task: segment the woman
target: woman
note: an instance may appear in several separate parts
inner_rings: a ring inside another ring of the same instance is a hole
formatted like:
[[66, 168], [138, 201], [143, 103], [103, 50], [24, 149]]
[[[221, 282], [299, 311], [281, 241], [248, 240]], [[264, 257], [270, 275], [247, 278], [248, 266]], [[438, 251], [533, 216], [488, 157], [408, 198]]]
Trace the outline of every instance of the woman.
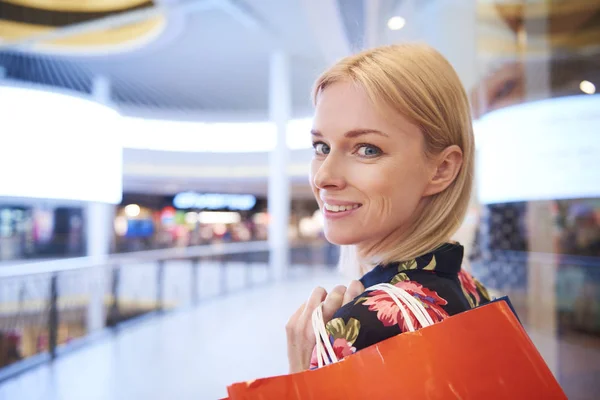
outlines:
[[403, 288], [421, 301], [435, 322], [490, 300], [485, 289], [461, 268], [463, 247], [449, 240], [459, 227], [466, 212], [471, 192], [474, 162], [474, 141], [468, 99], [457, 75], [449, 63], [436, 51], [428, 46], [412, 44], [375, 48], [341, 60], [317, 80], [313, 95], [316, 108], [312, 133], [315, 152], [311, 167], [311, 183], [314, 194], [325, 218], [324, 230], [327, 240], [341, 246], [340, 268], [363, 276], [346, 287], [337, 285], [329, 294], [322, 288], [316, 288], [307, 302], [300, 307], [287, 323], [288, 353], [291, 373], [315, 367], [311, 360], [315, 344], [311, 321], [312, 312], [322, 301], [326, 328], [339, 359], [405, 331], [406, 326], [398, 307], [383, 292], [364, 290], [377, 283], [391, 283]]

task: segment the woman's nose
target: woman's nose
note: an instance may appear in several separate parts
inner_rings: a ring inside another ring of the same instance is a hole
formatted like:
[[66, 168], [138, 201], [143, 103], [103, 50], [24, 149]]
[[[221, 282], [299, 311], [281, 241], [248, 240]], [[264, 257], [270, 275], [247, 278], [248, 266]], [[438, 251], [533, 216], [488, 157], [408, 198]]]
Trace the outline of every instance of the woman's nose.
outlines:
[[344, 176], [343, 165], [331, 155], [329, 155], [324, 162], [320, 164], [313, 177], [313, 182], [316, 187], [320, 189], [343, 189], [346, 185], [346, 180]]

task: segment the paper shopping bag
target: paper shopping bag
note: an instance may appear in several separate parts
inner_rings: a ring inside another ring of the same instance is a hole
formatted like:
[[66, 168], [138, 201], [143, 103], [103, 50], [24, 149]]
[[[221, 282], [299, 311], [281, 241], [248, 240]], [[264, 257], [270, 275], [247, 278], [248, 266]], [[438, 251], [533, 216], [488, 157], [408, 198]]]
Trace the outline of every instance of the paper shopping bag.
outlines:
[[498, 301], [451, 317], [434, 325], [411, 332], [404, 333], [362, 350], [336, 363], [315, 370], [233, 384], [228, 387], [229, 400], [296, 399], [300, 400], [353, 399], [566, 399], [565, 394], [506, 302]]

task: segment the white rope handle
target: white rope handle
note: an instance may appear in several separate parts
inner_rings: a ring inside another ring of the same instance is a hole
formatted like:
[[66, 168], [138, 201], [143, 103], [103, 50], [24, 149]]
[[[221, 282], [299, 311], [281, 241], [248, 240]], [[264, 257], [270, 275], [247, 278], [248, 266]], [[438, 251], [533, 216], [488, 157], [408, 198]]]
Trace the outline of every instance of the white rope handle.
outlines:
[[393, 301], [397, 304], [408, 326], [408, 330], [412, 332], [416, 330], [412, 323], [412, 319], [407, 317], [408, 311], [400, 304], [400, 300], [408, 310], [411, 311], [419, 323], [421, 328], [433, 325], [433, 321], [421, 302], [413, 296], [402, 289], [390, 284], [379, 284], [371, 287], [367, 290], [380, 290], [388, 294]]
[[323, 302], [313, 311], [312, 318], [312, 323], [316, 341], [316, 351], [315, 349], [319, 369], [324, 365], [328, 365], [333, 362], [337, 362], [338, 360], [329, 339], [324, 322], [322, 312]]
[[[421, 301], [417, 299], [403, 289], [388, 283], [382, 283], [370, 287], [365, 291], [370, 291], [379, 290], [385, 292], [395, 303], [398, 307], [407, 326], [409, 332], [414, 332], [416, 330], [409, 312], [416, 318], [421, 328], [435, 324]], [[325, 326], [322, 313], [323, 302], [313, 311], [312, 318], [312, 324], [316, 342], [316, 355], [319, 369], [323, 366], [339, 361], [330, 342]]]

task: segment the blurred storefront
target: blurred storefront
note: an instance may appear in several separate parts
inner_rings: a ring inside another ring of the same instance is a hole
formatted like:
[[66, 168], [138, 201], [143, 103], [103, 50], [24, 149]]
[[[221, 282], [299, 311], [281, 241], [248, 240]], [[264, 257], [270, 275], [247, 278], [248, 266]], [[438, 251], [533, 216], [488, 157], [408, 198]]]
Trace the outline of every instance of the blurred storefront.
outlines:
[[[267, 240], [269, 219], [266, 198], [247, 194], [230, 194], [186, 192], [171, 196], [131, 193], [124, 194], [122, 204], [115, 206], [112, 251], [116, 253], [154, 249], [191, 246], [214, 243]], [[0, 206], [0, 261], [12, 261], [30, 259], [74, 257], [86, 255], [86, 216], [83, 207], [64, 207], [37, 205], [5, 204]], [[311, 199], [294, 199], [292, 203], [288, 234], [291, 242], [298, 244], [317, 242], [323, 244], [322, 221], [316, 202]]]
[[161, 196], [145, 194], [124, 194], [122, 205], [118, 206], [114, 223], [115, 239], [115, 251], [119, 252], [161, 248], [189, 246], [218, 242], [264, 240], [266, 233], [264, 213], [266, 201], [250, 195], [201, 194], [188, 192], [172, 196]]
[[81, 208], [73, 207], [51, 207], [16, 205], [5, 204], [0, 206], [0, 261], [36, 258], [53, 258], [81, 256], [85, 255], [85, 234], [83, 230], [83, 212]]
[[[115, 252], [121, 252], [163, 248], [192, 246], [213, 243], [267, 240], [269, 217], [266, 198], [247, 194], [230, 194], [186, 192], [171, 196], [161, 196], [146, 194], [124, 194], [122, 205], [118, 206], [114, 223], [115, 241]], [[312, 200], [299, 200], [292, 200], [291, 215], [288, 232], [290, 240], [294, 243], [302, 243], [322, 240], [322, 223], [317, 204]]]

